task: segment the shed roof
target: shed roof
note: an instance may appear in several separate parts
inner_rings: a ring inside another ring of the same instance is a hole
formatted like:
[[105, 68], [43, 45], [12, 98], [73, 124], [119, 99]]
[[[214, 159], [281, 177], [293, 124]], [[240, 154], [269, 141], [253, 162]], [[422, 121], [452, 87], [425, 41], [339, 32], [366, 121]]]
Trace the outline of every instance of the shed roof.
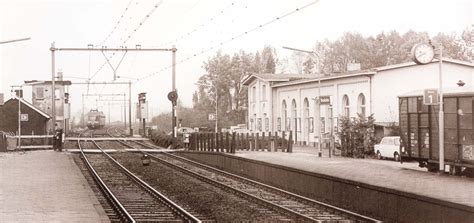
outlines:
[[[52, 81], [43, 81], [33, 80], [29, 80], [31, 81], [27, 81], [23, 82], [26, 84], [33, 85], [45, 85], [43, 84], [51, 85], [52, 83]], [[56, 79], [55, 84], [60, 85], [70, 85], [72, 84], [71, 81], [65, 80], [57, 80]]]
[[[42, 111], [38, 108], [34, 106], [34, 105], [23, 99], [20, 99], [20, 101], [22, 104], [27, 106], [38, 113], [44, 117], [48, 119], [51, 119], [51, 116], [46, 113]], [[10, 101], [14, 101], [19, 99], [16, 98], [11, 98], [13, 99], [9, 99], [5, 104], [9, 102]]]
[[[474, 89], [473, 89], [469, 87], [457, 87], [455, 88], [443, 88], [443, 96], [474, 96]], [[399, 98], [402, 97], [410, 97], [423, 96], [424, 92], [425, 89], [419, 89], [417, 90], [411, 91], [398, 96]]]

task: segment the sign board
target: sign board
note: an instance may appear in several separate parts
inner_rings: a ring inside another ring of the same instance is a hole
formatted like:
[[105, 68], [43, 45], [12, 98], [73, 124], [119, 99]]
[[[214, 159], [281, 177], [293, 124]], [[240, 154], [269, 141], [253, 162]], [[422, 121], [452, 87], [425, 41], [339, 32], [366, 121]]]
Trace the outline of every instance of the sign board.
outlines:
[[28, 114], [20, 114], [20, 120], [23, 121], [28, 121]]
[[143, 119], [148, 119], [148, 104], [146, 102], [142, 102], [141, 104], [140, 102], [140, 118]]
[[331, 96], [320, 96], [320, 104], [323, 105], [329, 105], [331, 104], [330, 97]]
[[139, 103], [136, 103], [136, 110], [135, 115], [136, 113], [136, 119], [141, 119], [141, 115], [140, 112], [141, 114], [140, 107]]
[[208, 120], [211, 121], [215, 121], [216, 120], [216, 116], [215, 113], [209, 113], [208, 116]]
[[423, 103], [426, 105], [435, 105], [439, 103], [439, 94], [437, 89], [426, 89], [424, 90], [423, 99]]

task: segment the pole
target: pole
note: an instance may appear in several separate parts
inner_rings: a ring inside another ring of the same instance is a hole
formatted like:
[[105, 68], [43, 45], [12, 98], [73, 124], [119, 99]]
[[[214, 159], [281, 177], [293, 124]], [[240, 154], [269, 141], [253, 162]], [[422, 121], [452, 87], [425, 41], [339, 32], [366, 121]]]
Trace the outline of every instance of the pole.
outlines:
[[442, 76], [442, 61], [443, 61], [442, 57], [442, 53], [443, 49], [441, 44], [438, 50], [440, 50], [439, 59], [439, 93], [440, 97], [439, 104], [439, 172], [444, 173], [444, 143], [444, 110], [443, 97]]
[[132, 124], [131, 117], [131, 81], [129, 81], [129, 132], [130, 136], [133, 136], [133, 130], [131, 124]]
[[54, 132], [54, 127], [56, 123], [55, 104], [55, 51], [54, 42], [52, 42], [50, 50], [51, 50], [52, 62], [52, 78], [51, 95], [52, 103], [51, 107], [52, 109], [51, 113], [52, 115], [52, 123], [51, 127]]
[[[172, 91], [177, 93], [176, 90], [176, 52], [177, 50], [173, 44], [172, 51]], [[176, 138], [177, 136], [177, 128], [176, 123], [177, 119], [176, 108], [176, 103], [173, 102], [172, 105], [172, 122], [173, 134], [173, 138]]]
[[110, 103], [108, 103], [108, 122], [109, 126], [111, 122], [110, 117], [111, 119], [110, 114]]
[[144, 117], [143, 119], [143, 137], [146, 137], [146, 133], [145, 129], [146, 125], [145, 127], [146, 123], [146, 119]]
[[[318, 91], [316, 103], [316, 114], [315, 116], [317, 120], [316, 121], [316, 125], [318, 136], [318, 145], [319, 149], [318, 154], [319, 157], [322, 157], [322, 148], [321, 127], [321, 110], [320, 112], [321, 106], [320, 100], [321, 92], [321, 72], [318, 72]], [[305, 50], [282, 46], [285, 49], [307, 53], [314, 56], [318, 61], [318, 69], [319, 67], [319, 55], [314, 51]], [[297, 138], [296, 136], [297, 132], [295, 132], [295, 139]]]
[[217, 88], [215, 85], [214, 87], [216, 91], [216, 108], [215, 123], [215, 131], [217, 134], [218, 130], [218, 99]]
[[322, 147], [321, 128], [321, 116], [320, 118], [321, 110], [321, 103], [320, 99], [321, 95], [321, 74], [322, 73], [318, 72], [318, 97], [316, 101], [318, 109], [317, 110], [317, 120], [319, 124], [318, 125], [318, 149], [319, 147], [318, 157], [322, 157]]
[[84, 114], [85, 116], [84, 111], [84, 94], [82, 94], [82, 126], [86, 125], [85, 124], [85, 117]]
[[123, 104], [124, 107], [124, 112], [123, 110], [124, 114], [123, 118], [124, 122], [124, 126], [125, 130], [127, 126], [126, 115], [126, 95], [124, 92], [123, 97], [124, 106]]
[[[21, 149], [21, 103], [20, 98], [19, 96], [21, 95], [19, 95], [17, 96], [18, 102], [18, 149]], [[20, 91], [19, 94], [21, 94]]]

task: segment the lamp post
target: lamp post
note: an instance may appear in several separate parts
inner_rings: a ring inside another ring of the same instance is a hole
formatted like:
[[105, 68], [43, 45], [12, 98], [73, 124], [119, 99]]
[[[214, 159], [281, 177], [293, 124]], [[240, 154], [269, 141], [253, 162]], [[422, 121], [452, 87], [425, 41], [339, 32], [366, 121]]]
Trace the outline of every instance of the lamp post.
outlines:
[[13, 88], [17, 88], [18, 90], [18, 95], [15, 94], [15, 97], [18, 101], [18, 131], [18, 137], [17, 144], [18, 142], [17, 148], [20, 149], [21, 149], [21, 102], [23, 95], [22, 97], [23, 91], [22, 93], [23, 87], [23, 86], [27, 85], [40, 84], [45, 82], [41, 81], [39, 82], [33, 82], [28, 84], [14, 85], [10, 86], [12, 87], [12, 92], [14, 91]]
[[[20, 103], [21, 105], [20, 97], [17, 97], [18, 101], [18, 146], [19, 150], [21, 147], [21, 122], [20, 118], [21, 114], [20, 107], [21, 109]], [[12, 40], [0, 41], [0, 44], [5, 44], [15, 42], [30, 40], [31, 38], [29, 37], [27, 38], [14, 39]], [[21, 86], [11, 86], [14, 87], [18, 87], [21, 92], [23, 85], [19, 85]], [[1, 81], [1, 77], [0, 79]]]
[[214, 88], [216, 93], [215, 94], [216, 107], [215, 110], [215, 131], [217, 134], [218, 130], [218, 102], [217, 87], [215, 85], [211, 84], [206, 84], [200, 83], [202, 84], [196, 84], [196, 85], [212, 87]]
[[13, 40], [0, 41], [0, 44], [4, 44], [9, 43], [23, 41], [29, 40], [32, 39], [28, 37], [28, 38], [13, 39]]
[[440, 44], [437, 50], [439, 50], [438, 58], [439, 60], [439, 94], [440, 98], [439, 101], [439, 132], [439, 166], [440, 172], [444, 173], [444, 165], [445, 167], [444, 160], [444, 107], [443, 98], [442, 77], [442, 68], [443, 58], [442, 60], [443, 48], [441, 44]]
[[[320, 112], [321, 105], [320, 101], [321, 91], [321, 74], [322, 73], [318, 72], [318, 93], [316, 99], [316, 109], [317, 107], [316, 115], [317, 125], [316, 125], [318, 136], [318, 150], [319, 148], [318, 155], [320, 157], [322, 157], [322, 153], [321, 124], [321, 119], [320, 115], [321, 111]], [[293, 51], [306, 53], [318, 60], [318, 65], [319, 63], [319, 55], [314, 51], [305, 50], [289, 47], [284, 46], [281, 48]], [[296, 130], [295, 133], [295, 138], [296, 136], [297, 132]]]

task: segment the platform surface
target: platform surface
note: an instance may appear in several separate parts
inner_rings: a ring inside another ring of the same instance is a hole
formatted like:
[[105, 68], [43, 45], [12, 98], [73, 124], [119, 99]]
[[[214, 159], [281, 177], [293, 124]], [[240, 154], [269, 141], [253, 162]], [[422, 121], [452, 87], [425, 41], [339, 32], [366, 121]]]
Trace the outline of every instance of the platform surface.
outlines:
[[238, 151], [235, 155], [244, 158], [262, 161], [270, 163], [321, 174], [363, 183], [379, 187], [387, 188], [418, 195], [450, 202], [470, 207], [474, 209], [474, 178], [469, 178], [428, 172], [424, 169], [418, 167], [418, 163], [401, 163], [391, 160], [361, 159], [355, 159], [339, 157], [335, 157], [329, 158], [327, 152], [323, 154], [323, 157], [318, 157], [313, 147], [313, 152], [309, 149], [296, 150], [294, 153], [270, 152]]
[[49, 150], [22, 152], [0, 153], [0, 222], [109, 222], [105, 213], [86, 180], [77, 166], [73, 161], [70, 153], [60, 152], [56, 152]]

